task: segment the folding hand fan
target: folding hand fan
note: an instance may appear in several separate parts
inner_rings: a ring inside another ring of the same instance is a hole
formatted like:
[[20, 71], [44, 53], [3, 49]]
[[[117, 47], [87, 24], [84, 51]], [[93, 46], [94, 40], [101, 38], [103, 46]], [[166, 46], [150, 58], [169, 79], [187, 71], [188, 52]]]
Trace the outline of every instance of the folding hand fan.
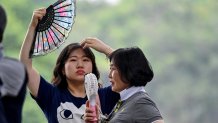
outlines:
[[[88, 73], [90, 74], [86, 74], [85, 77], [85, 87], [87, 96], [90, 103], [88, 104], [90, 104], [89, 107], [91, 107], [94, 112], [94, 115], [96, 115], [96, 106], [95, 108], [96, 104], [96, 99], [98, 88], [98, 82], [96, 76], [92, 73]], [[93, 123], [97, 123], [97, 117], [95, 116], [94, 120], [93, 118]]]
[[52, 5], [49, 6], [46, 10], [46, 14], [39, 22], [36, 29], [34, 39], [31, 50], [30, 51], [30, 57], [42, 55], [44, 55], [52, 51], [60, 46], [65, 40], [68, 36], [69, 32], [70, 32], [73, 25], [75, 16], [76, 16], [75, 12], [76, 6], [76, 0], [58, 0], [57, 2]]

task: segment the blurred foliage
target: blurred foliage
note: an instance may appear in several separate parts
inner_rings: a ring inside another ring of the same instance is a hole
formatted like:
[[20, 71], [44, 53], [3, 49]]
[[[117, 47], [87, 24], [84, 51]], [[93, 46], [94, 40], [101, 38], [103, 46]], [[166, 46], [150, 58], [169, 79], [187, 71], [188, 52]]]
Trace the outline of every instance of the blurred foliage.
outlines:
[[[135, 46], [142, 48], [145, 54], [150, 61], [155, 73], [153, 81], [146, 86], [146, 89], [157, 104], [164, 118], [166, 123], [201, 123], [217, 122], [218, 107], [216, 103], [218, 102], [218, 93], [216, 89], [218, 86], [217, 79], [218, 81], [218, 39], [216, 35], [218, 32], [218, 16], [216, 12], [218, 11], [218, 4], [216, 0], [182, 0], [178, 1], [174, 0], [167, 0], [163, 1], [157, 0], [120, 0], [119, 4], [113, 5], [107, 4], [102, 0], [98, 0], [91, 2], [84, 0], [77, 0], [77, 12], [76, 21], [70, 35], [65, 44], [55, 51], [45, 56], [34, 58], [34, 65], [44, 77], [50, 80], [52, 75], [52, 71], [57, 57], [62, 48], [69, 43], [81, 41], [84, 37], [98, 37], [108, 44], [115, 48]], [[30, 21], [32, 12], [36, 8], [44, 6], [45, 7], [54, 2], [54, 0], [21, 0], [17, 1], [5, 0], [1, 0], [1, 4], [5, 7], [8, 17], [8, 23], [4, 39], [5, 52], [7, 56], [18, 58], [20, 48]], [[42, 123], [46, 122], [44, 115], [35, 102], [28, 93], [24, 107], [23, 116], [23, 123]], [[108, 70], [108, 62], [103, 54], [95, 52], [98, 64], [101, 74], [101, 80], [105, 82], [109, 80], [107, 78]]]

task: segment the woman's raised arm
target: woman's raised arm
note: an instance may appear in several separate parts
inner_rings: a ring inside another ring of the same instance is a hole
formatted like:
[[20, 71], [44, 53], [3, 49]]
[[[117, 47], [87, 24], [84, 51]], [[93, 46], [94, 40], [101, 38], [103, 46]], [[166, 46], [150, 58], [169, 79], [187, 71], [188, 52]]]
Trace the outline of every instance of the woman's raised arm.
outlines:
[[44, 15], [45, 15], [46, 11], [46, 9], [42, 8], [34, 11], [33, 14], [32, 19], [29, 25], [27, 33], [21, 48], [20, 53], [20, 61], [26, 66], [29, 78], [28, 87], [32, 95], [35, 97], [37, 96], [40, 80], [40, 76], [38, 72], [33, 68], [32, 64], [32, 60], [29, 56], [31, 55], [29, 55], [33, 40], [35, 32], [35, 30], [39, 20], [41, 20]]
[[93, 38], [89, 37], [91, 38], [85, 38], [81, 43], [81, 44], [83, 47], [84, 48], [88, 47], [92, 48], [101, 53], [103, 53], [107, 56], [109, 56], [114, 50], [108, 45], [104, 43], [104, 42], [97, 38]]

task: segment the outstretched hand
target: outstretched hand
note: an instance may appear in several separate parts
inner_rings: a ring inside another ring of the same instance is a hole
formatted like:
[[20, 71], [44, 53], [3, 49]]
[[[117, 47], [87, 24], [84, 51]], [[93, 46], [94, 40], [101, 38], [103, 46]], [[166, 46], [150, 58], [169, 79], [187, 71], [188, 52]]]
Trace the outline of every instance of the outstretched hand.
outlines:
[[81, 42], [81, 46], [84, 48], [89, 47], [94, 49], [99, 52], [103, 53], [108, 56], [113, 52], [113, 49], [102, 41], [100, 39], [96, 38], [88, 37], [90, 38], [86, 38]]

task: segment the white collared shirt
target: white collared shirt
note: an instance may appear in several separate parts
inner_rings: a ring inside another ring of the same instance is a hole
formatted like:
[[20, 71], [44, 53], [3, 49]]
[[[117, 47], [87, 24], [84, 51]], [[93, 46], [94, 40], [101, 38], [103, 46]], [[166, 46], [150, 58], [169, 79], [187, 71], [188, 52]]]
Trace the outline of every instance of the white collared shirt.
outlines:
[[127, 99], [133, 95], [134, 94], [138, 92], [146, 92], [145, 89], [145, 88], [146, 87], [142, 86], [137, 87], [133, 86], [127, 89], [122, 90], [120, 93], [121, 101], [123, 101]]

